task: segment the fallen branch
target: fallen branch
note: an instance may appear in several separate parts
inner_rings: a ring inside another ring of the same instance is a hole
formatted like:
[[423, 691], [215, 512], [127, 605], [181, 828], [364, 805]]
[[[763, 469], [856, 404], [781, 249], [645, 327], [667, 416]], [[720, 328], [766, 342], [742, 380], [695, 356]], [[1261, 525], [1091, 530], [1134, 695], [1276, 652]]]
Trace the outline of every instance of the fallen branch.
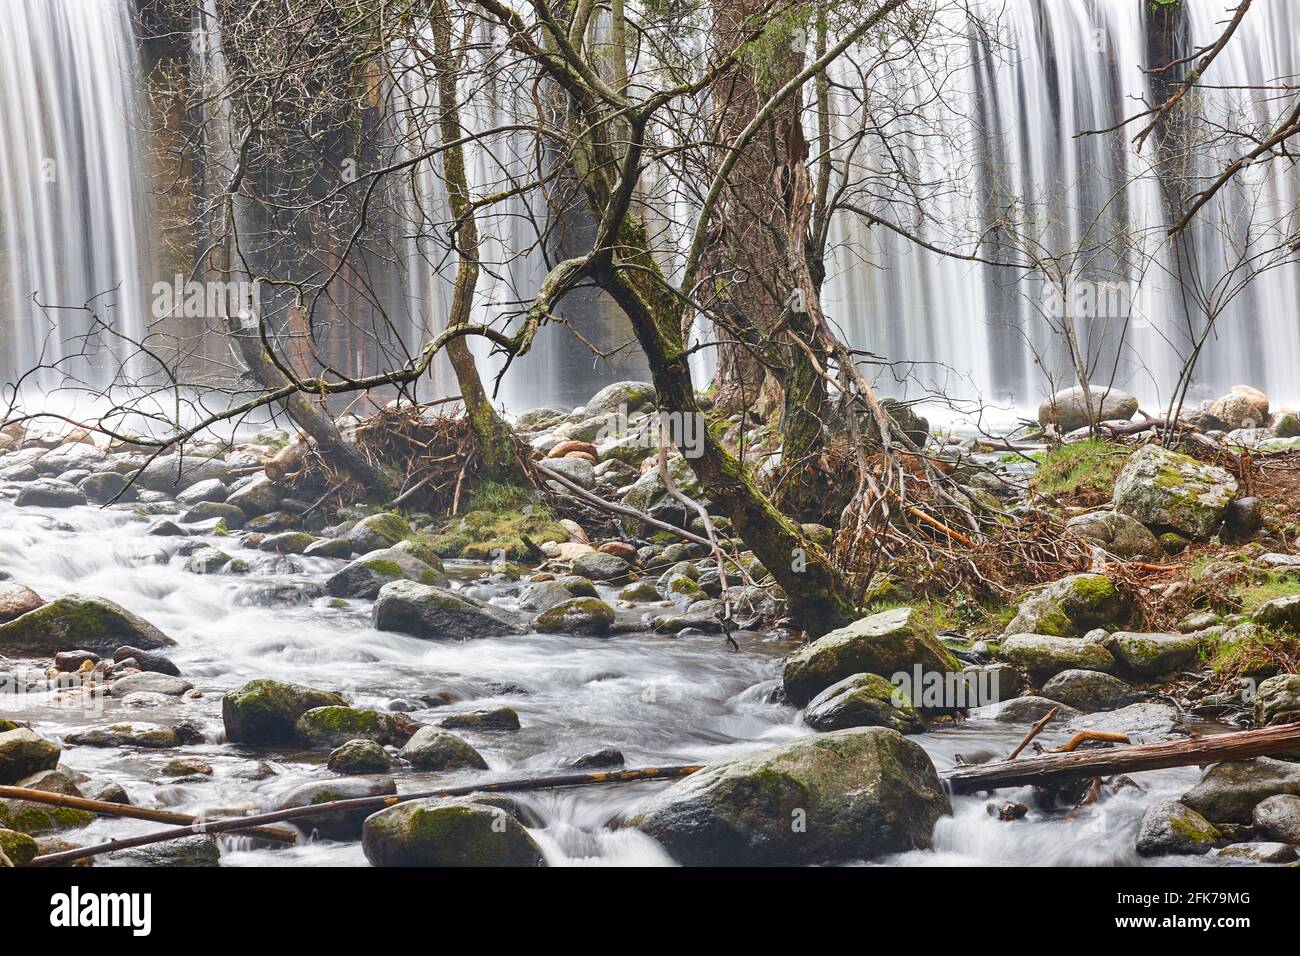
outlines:
[[1128, 734], [1107, 732], [1092, 730], [1085, 730], [1076, 733], [1064, 746], [1047, 751], [1049, 753], [1066, 753], [1073, 752], [1084, 742], [1104, 742], [1131, 743]]
[[1033, 724], [1025, 736], [1008, 756], [1007, 761], [1014, 760], [1034, 738], [1038, 736], [1046, 725], [1052, 720], [1059, 711], [1059, 706], [1054, 706], [1038, 721]]
[[[0, 798], [20, 800], [87, 811], [101, 815], [147, 820], [152, 822], [185, 825], [192, 825], [201, 822], [201, 818], [178, 812], [137, 807], [69, 795], [14, 786], [0, 786]], [[250, 834], [275, 842], [291, 844], [296, 842], [298, 833], [289, 827], [255, 827]]]
[[291, 808], [238, 818], [203, 820], [192, 818], [190, 825], [129, 837], [111, 840], [104, 843], [39, 856], [30, 861], [30, 866], [60, 865], [110, 852], [179, 839], [198, 834], [209, 834], [256, 829], [263, 825], [339, 812], [371, 809], [376, 810], [418, 799], [458, 797], [481, 793], [518, 792], [531, 790], [645, 781], [678, 779], [702, 769], [703, 764], [567, 774], [474, 784], [398, 795], [384, 795], [323, 802], [315, 805]]

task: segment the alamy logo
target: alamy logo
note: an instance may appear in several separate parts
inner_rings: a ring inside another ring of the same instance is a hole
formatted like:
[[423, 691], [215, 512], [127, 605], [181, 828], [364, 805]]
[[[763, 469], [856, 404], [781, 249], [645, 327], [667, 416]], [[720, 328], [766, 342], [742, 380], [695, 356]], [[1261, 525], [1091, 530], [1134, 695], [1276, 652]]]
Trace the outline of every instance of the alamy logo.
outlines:
[[1149, 328], [1151, 324], [1148, 296], [1143, 286], [1136, 282], [1125, 280], [1092, 280], [1070, 277], [1063, 281], [1049, 280], [1037, 282], [1034, 294], [1043, 312], [1053, 318], [1120, 320], [1129, 320], [1134, 328]]
[[237, 319], [240, 327], [244, 329], [256, 328], [261, 317], [260, 280], [244, 281], [187, 281], [178, 273], [171, 282], [156, 282], [152, 288], [153, 301], [152, 313], [155, 318], [177, 317], [219, 319]]
[[83, 893], [74, 884], [68, 893], [58, 893], [51, 897], [50, 925], [57, 928], [94, 928], [123, 927], [130, 928], [136, 937], [148, 936], [151, 932], [152, 895], [148, 893]]

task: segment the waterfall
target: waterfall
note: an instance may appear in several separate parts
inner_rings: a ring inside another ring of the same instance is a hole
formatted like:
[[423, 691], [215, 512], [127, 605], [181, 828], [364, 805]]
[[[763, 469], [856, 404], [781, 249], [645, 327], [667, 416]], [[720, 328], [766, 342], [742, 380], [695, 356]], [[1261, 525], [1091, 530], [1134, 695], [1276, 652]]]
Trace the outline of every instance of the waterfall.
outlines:
[[81, 311], [44, 311], [36, 305], [77, 309], [90, 299], [98, 321], [135, 340], [144, 331], [146, 240], [145, 174], [136, 138], [138, 61], [127, 0], [6, 0], [0, 4], [0, 370], [6, 383], [39, 364], [59, 367], [37, 376], [40, 385], [56, 385], [70, 375], [94, 385], [105, 385], [116, 369], [109, 355], [81, 359], [88, 346], [107, 347], [124, 358], [132, 348]]

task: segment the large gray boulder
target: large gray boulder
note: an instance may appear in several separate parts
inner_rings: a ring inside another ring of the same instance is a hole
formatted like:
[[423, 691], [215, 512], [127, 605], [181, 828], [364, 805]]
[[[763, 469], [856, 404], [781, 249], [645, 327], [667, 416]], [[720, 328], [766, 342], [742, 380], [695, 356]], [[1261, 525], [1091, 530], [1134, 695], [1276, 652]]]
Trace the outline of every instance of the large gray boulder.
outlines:
[[468, 800], [423, 799], [405, 802], [373, 814], [365, 822], [362, 837], [363, 850], [371, 865], [387, 867], [416, 866], [451, 867], [534, 867], [546, 865], [541, 850], [520, 823], [504, 809]]
[[1181, 798], [1182, 802], [1196, 810], [1209, 820], [1217, 824], [1228, 823], [1247, 824], [1251, 822], [1255, 808], [1261, 801], [1278, 794], [1300, 795], [1300, 764], [1265, 757], [1221, 763], [1209, 769], [1198, 784]]
[[488, 769], [486, 762], [474, 747], [456, 735], [444, 729], [426, 726], [419, 728], [402, 749], [399, 755], [417, 769], [429, 771], [450, 771], [464, 769]]
[[443, 586], [448, 580], [441, 568], [425, 561], [404, 549], [393, 547], [371, 552], [349, 563], [326, 580], [326, 592], [335, 597], [373, 600], [384, 585], [397, 580], [413, 581], [421, 584]]
[[22, 486], [14, 501], [16, 505], [22, 506], [56, 508], [70, 507], [87, 504], [87, 495], [82, 489], [71, 483], [53, 478], [42, 478]]
[[363, 518], [352, 527], [345, 537], [352, 543], [355, 554], [363, 554], [391, 547], [412, 535], [412, 530], [406, 519], [396, 512], [386, 512]]
[[1121, 420], [1128, 421], [1138, 411], [1139, 403], [1135, 397], [1121, 390], [1098, 385], [1085, 392], [1082, 386], [1076, 386], [1058, 391], [1041, 404], [1038, 411], [1038, 420], [1041, 425], [1056, 424], [1060, 433], [1067, 433], [1089, 425], [1088, 404], [1092, 405], [1096, 422]]
[[1110, 672], [1115, 668], [1115, 661], [1111, 654], [1099, 644], [1072, 637], [1059, 637], [1041, 634], [1014, 634], [1000, 641], [999, 657], [1024, 669], [1035, 683], [1042, 684], [1061, 672], [1077, 669]]
[[604, 387], [593, 396], [584, 407], [583, 413], [587, 418], [618, 412], [622, 409], [629, 416], [655, 401], [656, 393], [654, 386], [650, 382], [628, 381], [620, 381]]
[[904, 607], [881, 612], [861, 619], [845, 627], [834, 630], [797, 651], [785, 660], [783, 682], [787, 698], [797, 706], [802, 706], [830, 686], [848, 677], [864, 673], [876, 674], [888, 679], [900, 672], [911, 675], [918, 664], [923, 673], [936, 672], [944, 674], [961, 670], [961, 665], [934, 636], [918, 612], [911, 608]]
[[1257, 725], [1262, 726], [1295, 722], [1300, 721], [1300, 674], [1280, 674], [1262, 681], [1257, 688], [1255, 703], [1255, 720]]
[[1035, 634], [1062, 637], [1082, 636], [1092, 629], [1115, 624], [1124, 619], [1128, 611], [1128, 602], [1109, 577], [1098, 573], [1082, 573], [1068, 576], [1033, 591], [1021, 599], [1015, 616], [1005, 629], [1006, 634]]
[[1262, 428], [1267, 425], [1269, 419], [1270, 403], [1266, 394], [1250, 386], [1240, 385], [1231, 388], [1229, 392], [1212, 403], [1208, 410], [1209, 414], [1223, 422], [1232, 429], [1251, 428]]
[[1070, 669], [1055, 675], [1043, 685], [1042, 692], [1045, 697], [1064, 703], [1080, 711], [1088, 713], [1116, 709], [1136, 703], [1141, 699], [1141, 694], [1130, 684], [1112, 675], [1096, 670]]
[[1147, 525], [1201, 539], [1209, 537], [1238, 491], [1236, 479], [1226, 470], [1155, 445], [1146, 445], [1131, 455], [1115, 482], [1113, 508]]
[[593, 597], [573, 598], [553, 606], [539, 614], [533, 624], [538, 631], [545, 633], [600, 635], [607, 633], [614, 624], [615, 616], [613, 608], [601, 599]]
[[61, 751], [58, 745], [42, 737], [29, 729], [20, 727], [0, 734], [0, 785], [12, 785], [25, 778], [44, 770], [51, 770], [57, 766]]
[[1252, 816], [1252, 821], [1257, 830], [1263, 835], [1287, 844], [1300, 845], [1300, 796], [1289, 794], [1279, 794], [1266, 798], [1255, 806]]
[[347, 705], [347, 700], [342, 694], [269, 679], [260, 679], [248, 682], [225, 696], [222, 701], [222, 713], [227, 739], [232, 743], [255, 745], [281, 745], [295, 743], [297, 739], [296, 724], [301, 716], [314, 708]]
[[317, 748], [334, 748], [354, 739], [367, 739], [383, 745], [403, 746], [421, 726], [405, 715], [339, 705], [327, 705], [310, 709], [301, 715], [295, 723], [295, 737], [305, 745]]
[[1215, 826], [1194, 810], [1177, 801], [1161, 800], [1148, 805], [1144, 812], [1136, 840], [1136, 851], [1143, 856], [1174, 854], [1185, 855], [1196, 855], [1208, 853], [1222, 836]]
[[929, 846], [935, 822], [950, 811], [949, 802], [926, 751], [894, 730], [875, 727], [843, 730], [796, 739], [752, 755], [716, 764], [688, 777], [637, 806], [625, 823], [657, 839], [674, 859], [686, 865], [791, 865], [844, 862]]
[[386, 584], [380, 589], [374, 609], [375, 627], [380, 630], [401, 632], [428, 639], [493, 637], [522, 633], [524, 629], [520, 620], [510, 613], [469, 596], [439, 587], [401, 580]]
[[1150, 560], [1163, 555], [1163, 549], [1154, 534], [1144, 525], [1132, 517], [1116, 511], [1103, 511], [1078, 515], [1066, 521], [1066, 530], [1089, 541], [1111, 554], [1126, 559], [1145, 558]]
[[1169, 675], [1191, 666], [1197, 661], [1200, 649], [1200, 638], [1191, 634], [1145, 633], [1118, 631], [1105, 638], [1102, 642], [1124, 669], [1141, 677], [1154, 679]]
[[175, 642], [150, 623], [107, 599], [75, 594], [57, 599], [0, 626], [0, 654], [16, 657], [29, 656], [51, 656], [62, 650], [83, 649], [110, 656], [118, 647], [128, 644], [147, 650], [175, 646]]
[[892, 728], [902, 733], [919, 733], [925, 729], [920, 716], [910, 700], [887, 679], [875, 674], [857, 674], [844, 679], [828, 687], [811, 700], [803, 715], [805, 723], [814, 730], [825, 732], [848, 728], [876, 726]]

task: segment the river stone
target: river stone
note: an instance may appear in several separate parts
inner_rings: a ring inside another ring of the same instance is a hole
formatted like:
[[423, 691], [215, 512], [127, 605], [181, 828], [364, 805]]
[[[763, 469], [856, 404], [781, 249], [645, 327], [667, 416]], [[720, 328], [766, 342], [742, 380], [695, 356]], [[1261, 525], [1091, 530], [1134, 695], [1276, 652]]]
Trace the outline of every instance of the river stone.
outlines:
[[1057, 674], [1043, 685], [1042, 692], [1045, 697], [1065, 703], [1080, 711], [1089, 713], [1120, 708], [1138, 702], [1142, 695], [1128, 683], [1107, 673], [1092, 670], [1070, 669]]
[[217, 868], [220, 864], [220, 847], [216, 836], [209, 834], [197, 834], [156, 844], [130, 848], [113, 852], [107, 858], [116, 863], [124, 863], [131, 866], [181, 868]]
[[658, 840], [675, 860], [686, 865], [762, 866], [845, 862], [930, 846], [932, 830], [939, 817], [950, 812], [949, 802], [927, 753], [918, 745], [891, 729], [873, 727], [841, 730], [788, 741], [771, 749], [707, 767], [648, 799], [635, 809], [626, 823]]
[[1082, 386], [1076, 386], [1060, 390], [1041, 404], [1038, 410], [1038, 420], [1041, 425], [1056, 424], [1060, 433], [1067, 433], [1090, 425], [1088, 414], [1089, 398], [1098, 422], [1105, 421], [1130, 420], [1137, 411], [1140, 404], [1135, 397], [1119, 389], [1093, 385], [1086, 394]]
[[402, 748], [400, 756], [417, 769], [429, 771], [449, 771], [463, 769], [488, 769], [487, 764], [477, 750], [458, 736], [440, 728], [426, 726], [419, 729]]
[[1172, 854], [1195, 855], [1207, 853], [1221, 837], [1220, 830], [1194, 810], [1175, 800], [1161, 800], [1148, 805], [1142, 817], [1136, 841], [1138, 855], [1147, 856]]
[[1152, 559], [1163, 555], [1163, 549], [1154, 535], [1145, 525], [1133, 518], [1116, 511], [1084, 513], [1068, 520], [1065, 526], [1067, 530], [1096, 544], [1111, 554], [1126, 559], [1141, 558]]
[[209, 479], [194, 483], [176, 495], [176, 503], [187, 506], [193, 506], [203, 502], [224, 502], [229, 494], [229, 490], [225, 483], [219, 479]]
[[258, 474], [249, 481], [236, 486], [226, 499], [226, 505], [235, 506], [248, 518], [258, 517], [276, 511], [280, 506], [283, 496], [282, 489], [264, 474]]
[[0, 581], [0, 624], [6, 623], [43, 606], [45, 602], [35, 591], [28, 587], [10, 582]]
[[922, 672], [941, 672], [961, 671], [960, 664], [931, 633], [919, 614], [913, 608], [903, 607], [874, 614], [831, 632], [803, 647], [787, 658], [784, 665], [783, 682], [787, 699], [797, 706], [802, 706], [831, 685], [856, 674], [871, 673], [887, 678], [901, 672], [912, 675], [914, 665], [920, 665]]
[[165, 749], [179, 746], [182, 742], [175, 728], [159, 724], [123, 722], [84, 729], [65, 735], [65, 742], [79, 746], [102, 747], [136, 747], [150, 749]]
[[1229, 392], [1212, 403], [1208, 410], [1209, 414], [1220, 420], [1232, 429], [1264, 427], [1268, 423], [1270, 403], [1266, 393], [1249, 386], [1239, 385], [1231, 388]]
[[[316, 805], [333, 801], [396, 794], [397, 790], [393, 777], [386, 774], [334, 778], [299, 785], [281, 796], [276, 806], [277, 810]], [[375, 808], [363, 808], [358, 810], [336, 811], [288, 821], [305, 833], [317, 832], [322, 837], [338, 840], [356, 840], [361, 836], [364, 820], [375, 812]]]
[[450, 715], [438, 721], [438, 725], [444, 729], [455, 730], [485, 731], [489, 730], [504, 731], [512, 731], [519, 730], [521, 726], [517, 712], [512, 708], [503, 706], [495, 708], [487, 708]]
[[605, 581], [625, 577], [631, 569], [631, 565], [621, 557], [598, 551], [594, 551], [579, 556], [573, 560], [571, 568], [573, 574], [595, 581]]
[[587, 402], [584, 413], [588, 418], [623, 411], [629, 416], [655, 401], [656, 393], [654, 386], [650, 382], [622, 381], [603, 387]]
[[32, 837], [25, 833], [8, 829], [0, 829], [0, 857], [7, 858], [12, 866], [20, 867], [25, 866], [38, 854], [38, 845]]
[[963, 674], [966, 678], [967, 698], [966, 707], [978, 707], [1010, 700], [1016, 698], [1025, 688], [1024, 678], [1016, 667], [1006, 662], [994, 662], [989, 664], [969, 665], [963, 668]]
[[1255, 721], [1258, 726], [1300, 722], [1300, 674], [1280, 674], [1262, 681], [1257, 688], [1255, 703]]
[[1181, 798], [1182, 802], [1191, 807], [1216, 824], [1229, 823], [1247, 824], [1251, 822], [1255, 807], [1266, 798], [1279, 794], [1300, 795], [1300, 764], [1266, 757], [1260, 757], [1249, 760], [1223, 762], [1209, 769], [1195, 787]]
[[372, 740], [356, 738], [346, 742], [330, 752], [326, 766], [333, 772], [345, 775], [357, 775], [387, 773], [391, 768], [392, 760], [385, 748]]
[[537, 611], [545, 611], [555, 606], [570, 600], [575, 596], [565, 585], [556, 580], [531, 582], [523, 587], [518, 598], [520, 608], [524, 610]]
[[1127, 601], [1110, 578], [1102, 574], [1087, 573], [1068, 576], [1030, 593], [1021, 600], [1015, 617], [1005, 628], [1004, 634], [1034, 634], [1061, 637], [1080, 637], [1095, 628], [1113, 624], [1123, 619], [1128, 610]]
[[129, 502], [135, 498], [134, 488], [128, 488], [129, 478], [117, 472], [107, 471], [93, 473], [81, 479], [77, 484], [89, 500], [101, 503], [116, 501]]
[[304, 745], [320, 748], [340, 746], [350, 740], [360, 738], [372, 740], [376, 743], [400, 747], [406, 743], [420, 726], [415, 721], [401, 714], [383, 712], [341, 705], [328, 705], [310, 709], [301, 715], [295, 723], [295, 735]]
[[999, 653], [1002, 658], [1026, 670], [1034, 682], [1040, 685], [1063, 671], [1078, 669], [1108, 672], [1114, 669], [1115, 661], [1109, 652], [1099, 644], [1072, 637], [1061, 637], [1039, 634], [1014, 634], [1000, 641]]
[[174, 494], [201, 482], [216, 479], [224, 482], [228, 481], [234, 469], [223, 460], [214, 458], [206, 459], [187, 455], [183, 457], [173, 454], [157, 458], [145, 465], [137, 479], [137, 483], [142, 487], [150, 490]]
[[1030, 724], [1035, 723], [1054, 709], [1058, 711], [1055, 720], [1067, 720], [1079, 714], [1074, 708], [1062, 702], [1035, 695], [1026, 695], [1003, 702], [994, 714], [994, 719], [1001, 723]]
[[232, 743], [259, 745], [291, 744], [297, 740], [295, 726], [299, 717], [314, 708], [347, 705], [343, 694], [267, 679], [249, 681], [225, 696], [222, 701], [222, 713], [227, 739]]
[[106, 599], [74, 594], [57, 599], [0, 626], [0, 654], [12, 656], [51, 656], [62, 650], [81, 649], [107, 655], [126, 643], [149, 650], [176, 645], [174, 641], [148, 622]]
[[17, 506], [60, 508], [87, 504], [87, 495], [82, 489], [68, 482], [53, 478], [41, 478], [23, 485], [14, 501]]
[[[0, 826], [27, 834], [37, 834], [83, 826], [96, 820], [95, 814], [88, 811], [24, 800], [4, 799], [0, 801]], [[57, 769], [44, 771], [17, 781], [16, 785], [28, 789], [79, 797], [84, 796], [77, 786], [72, 772]]]
[[269, 535], [260, 542], [259, 546], [260, 550], [282, 554], [298, 555], [304, 554], [307, 548], [317, 540], [311, 533], [300, 531], [288, 531]]
[[1221, 858], [1261, 863], [1278, 864], [1289, 863], [1296, 860], [1297, 854], [1295, 847], [1286, 843], [1254, 842], [1243, 842], [1229, 845], [1218, 850], [1215, 855]]
[[153, 693], [171, 696], [180, 696], [193, 689], [193, 684], [181, 678], [151, 671], [142, 671], [135, 674], [129, 674], [113, 681], [108, 690], [112, 697], [124, 697], [132, 693], [139, 692]]
[[1131, 516], [1144, 524], [1202, 539], [1209, 537], [1237, 492], [1237, 480], [1225, 469], [1201, 463], [1187, 456], [1153, 445], [1146, 445], [1131, 455], [1116, 481], [1113, 500], [1115, 510]]
[[1300, 633], [1300, 595], [1290, 595], [1265, 602], [1256, 609], [1252, 617], [1253, 621], [1260, 625], [1279, 628], [1294, 633]]
[[825, 732], [847, 728], [877, 726], [891, 728], [905, 734], [923, 732], [925, 728], [919, 715], [907, 697], [885, 678], [875, 674], [857, 674], [837, 682], [824, 690], [810, 701], [803, 715], [804, 722], [814, 730]]
[[[232, 564], [231, 556], [215, 547], [203, 546], [194, 551], [187, 559], [184, 565], [184, 570], [196, 574], [218, 574]], [[232, 570], [245, 566], [242, 562]]]
[[[694, 508], [688, 508], [669, 495], [658, 469], [656, 468], [638, 478], [624, 496], [624, 503], [657, 519], [683, 527], [699, 514]], [[699, 481], [687, 461], [680, 457], [669, 458], [668, 472], [678, 490], [689, 499], [702, 500], [702, 491]], [[620, 523], [631, 537], [644, 537], [651, 529], [637, 519], [620, 518]]]
[[1263, 835], [1275, 840], [1292, 845], [1300, 845], [1300, 796], [1289, 794], [1279, 794], [1267, 798], [1259, 803], [1254, 809], [1252, 816], [1253, 825]]
[[1200, 639], [1194, 634], [1140, 633], [1119, 631], [1108, 636], [1101, 642], [1125, 669], [1139, 676], [1153, 679], [1169, 675], [1194, 665], [1199, 657]]
[[0, 733], [0, 785], [12, 785], [24, 778], [43, 770], [53, 769], [58, 763], [61, 751], [58, 745], [44, 738], [27, 728], [18, 728]]
[[412, 534], [412, 530], [406, 519], [396, 512], [386, 512], [366, 517], [357, 522], [346, 535], [352, 545], [354, 553], [364, 554], [392, 547]]
[[514, 615], [471, 597], [439, 587], [425, 585], [410, 581], [395, 581], [382, 586], [374, 607], [374, 623], [378, 630], [403, 632], [422, 638], [473, 638], [511, 635], [523, 632], [523, 627]]
[[570, 598], [540, 613], [534, 621], [534, 628], [543, 633], [598, 635], [606, 634], [614, 623], [615, 615], [612, 607], [598, 598]]
[[1066, 730], [1073, 733], [1084, 730], [1126, 734], [1135, 739], [1165, 739], [1185, 734], [1180, 716], [1176, 709], [1164, 704], [1149, 702], [1140, 702], [1113, 710], [1077, 716], [1067, 725]]
[[353, 553], [352, 543], [345, 537], [336, 537], [338, 538], [317, 539], [303, 551], [304, 556], [340, 559], [346, 559], [352, 557]]
[[241, 528], [245, 525], [248, 516], [242, 509], [233, 504], [224, 502], [204, 501], [196, 504], [185, 512], [180, 519], [183, 523], [192, 524], [215, 520], [223, 521], [227, 528], [232, 530]]
[[134, 660], [139, 670], [180, 677], [179, 668], [168, 658], [160, 654], [150, 652], [143, 649], [129, 645], [123, 645], [115, 650], [112, 656], [113, 661], [117, 663], [128, 660]]
[[347, 564], [326, 581], [326, 590], [331, 596], [358, 599], [375, 599], [384, 585], [397, 580], [413, 581], [422, 584], [444, 586], [448, 580], [440, 569], [399, 548], [385, 548], [367, 554]]
[[545, 865], [543, 853], [521, 824], [506, 809], [466, 800], [423, 799], [410, 801], [382, 810], [366, 819], [362, 837], [363, 851], [371, 865], [385, 867], [418, 866], [449, 867], [536, 867]]

